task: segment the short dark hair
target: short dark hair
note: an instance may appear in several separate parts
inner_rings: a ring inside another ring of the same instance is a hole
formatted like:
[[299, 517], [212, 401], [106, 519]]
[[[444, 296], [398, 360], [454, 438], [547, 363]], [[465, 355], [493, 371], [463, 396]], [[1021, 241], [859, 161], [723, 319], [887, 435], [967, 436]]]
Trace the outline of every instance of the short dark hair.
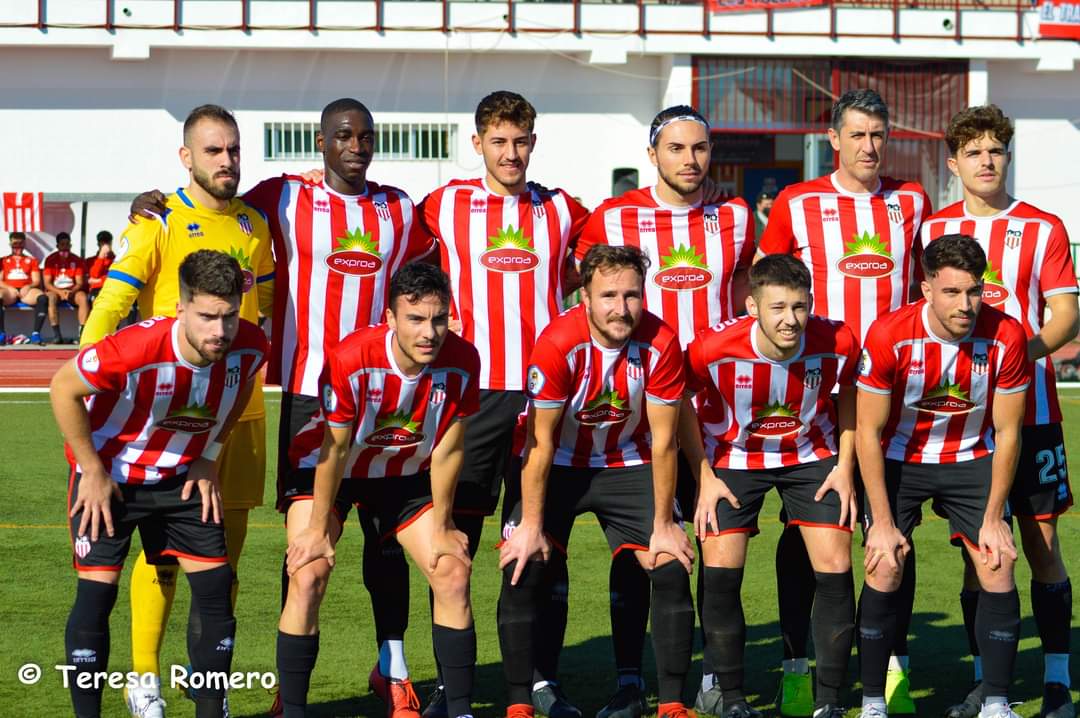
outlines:
[[406, 264], [396, 271], [390, 281], [389, 298], [389, 307], [393, 310], [395, 306], [395, 300], [399, 297], [404, 297], [411, 303], [433, 294], [449, 304], [451, 297], [451, 287], [449, 277], [438, 267], [423, 261], [414, 261]]
[[709, 132], [710, 125], [707, 119], [693, 107], [688, 105], [676, 105], [661, 110], [654, 118], [651, 124], [649, 136], [651, 146], [655, 147], [661, 131], [661, 126], [674, 119], [681, 117], [690, 118], [699, 122], [704, 125], [707, 133]]
[[214, 104], [204, 104], [195, 108], [190, 112], [185, 120], [183, 127], [183, 135], [185, 146], [187, 145], [191, 131], [201, 120], [214, 120], [229, 125], [238, 130], [238, 125], [235, 118], [231, 112], [222, 106]]
[[625, 268], [631, 268], [639, 274], [643, 282], [650, 263], [649, 258], [645, 256], [639, 248], [633, 246], [619, 245], [594, 245], [586, 253], [581, 262], [579, 271], [583, 288], [590, 286], [594, 274], [598, 271], [605, 273], [610, 271]]
[[190, 302], [198, 293], [226, 299], [240, 298], [243, 292], [244, 276], [240, 265], [235, 258], [223, 252], [206, 249], [200, 249], [186, 256], [179, 268], [179, 283], [181, 302]]
[[62, 231], [56, 235], [55, 240], [58, 245], [61, 240], [66, 240], [71, 241], [70, 233]]
[[755, 295], [762, 286], [780, 286], [791, 289], [802, 289], [809, 292], [811, 288], [811, 276], [809, 271], [802, 262], [787, 254], [771, 254], [763, 257], [752, 266], [749, 272], [750, 292]]
[[921, 261], [925, 276], [929, 278], [936, 276], [941, 269], [948, 267], [967, 272], [978, 280], [982, 279], [987, 265], [987, 258], [981, 246], [972, 236], [961, 234], [946, 234], [931, 242], [924, 250]]
[[106, 243], [111, 243], [113, 240], [113, 236], [110, 231], [105, 230], [97, 232], [96, 239], [99, 244]]
[[9, 234], [9, 241], [11, 240], [20, 239], [24, 241], [26, 240], [26, 234], [21, 231], [14, 231]]
[[889, 120], [888, 106], [877, 91], [867, 88], [862, 88], [847, 91], [834, 103], [831, 113], [831, 127], [838, 132], [843, 125], [845, 113], [849, 110], [855, 110], [863, 113], [881, 118], [888, 128]]
[[537, 113], [533, 105], [520, 94], [504, 90], [499, 90], [489, 94], [480, 101], [476, 109], [474, 118], [477, 134], [482, 134], [487, 128], [504, 122], [508, 122], [531, 133], [534, 128]]
[[778, 193], [774, 190], [763, 190], [757, 194], [755, 202], [759, 202], [764, 199], [776, 199]]
[[356, 111], [367, 115], [374, 125], [374, 119], [372, 114], [368, 108], [361, 102], [353, 98], [340, 98], [329, 103], [323, 108], [320, 119], [320, 131], [325, 135], [327, 130], [326, 125], [330, 118], [335, 115], [340, 113]]
[[1014, 128], [1012, 122], [995, 104], [969, 107], [955, 114], [951, 119], [945, 134], [945, 141], [951, 155], [955, 155], [970, 141], [981, 138], [985, 134], [989, 133], [1006, 147], [1008, 147], [1014, 135]]

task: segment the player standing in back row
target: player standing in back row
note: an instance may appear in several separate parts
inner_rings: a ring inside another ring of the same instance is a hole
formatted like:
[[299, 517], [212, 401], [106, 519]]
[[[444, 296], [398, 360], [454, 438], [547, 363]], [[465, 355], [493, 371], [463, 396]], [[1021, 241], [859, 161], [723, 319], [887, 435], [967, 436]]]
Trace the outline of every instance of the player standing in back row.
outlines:
[[[920, 184], [881, 176], [889, 135], [889, 110], [882, 98], [872, 89], [849, 90], [833, 105], [828, 135], [840, 161], [835, 173], [787, 187], [776, 197], [764, 235], [759, 240], [759, 256], [778, 253], [794, 254], [811, 272], [814, 313], [846, 324], [862, 342], [873, 320], [908, 303], [913, 279], [913, 253], [922, 221], [931, 213], [930, 201]], [[784, 640], [784, 670], [780, 711], [785, 716], [810, 716], [814, 705], [806, 649], [815, 579], [799, 532], [789, 527], [778, 542], [776, 563], [781, 632]], [[890, 665], [888, 694], [893, 713], [914, 713], [914, 706], [907, 693], [907, 616], [900, 616], [895, 665]], [[914, 554], [910, 556], [902, 590], [909, 595], [914, 589]]]
[[[924, 223], [921, 234], [923, 250], [942, 234], [962, 233], [974, 237], [989, 258], [984, 279], [984, 302], [1020, 321], [1028, 338], [1027, 353], [1034, 370], [1028, 396], [1019, 463], [1008, 503], [1019, 525], [1024, 552], [1032, 571], [1031, 605], [1044, 653], [1044, 692], [1040, 716], [1070, 718], [1076, 714], [1070, 695], [1069, 661], [1072, 603], [1072, 590], [1057, 534], [1057, 519], [1072, 503], [1054, 369], [1050, 355], [1078, 336], [1077, 284], [1068, 236], [1060, 219], [1010, 196], [1006, 187], [1013, 125], [995, 105], [968, 108], [954, 116], [944, 137], [949, 151], [948, 167], [962, 182], [964, 199], [936, 213]], [[979, 595], [976, 571], [965, 553], [965, 575], [961, 604], [975, 666], [975, 687], [966, 699], [948, 711], [949, 718], [974, 718], [983, 699], [982, 662], [975, 636], [975, 619]], [[1047, 308], [1052, 316], [1044, 323]]]

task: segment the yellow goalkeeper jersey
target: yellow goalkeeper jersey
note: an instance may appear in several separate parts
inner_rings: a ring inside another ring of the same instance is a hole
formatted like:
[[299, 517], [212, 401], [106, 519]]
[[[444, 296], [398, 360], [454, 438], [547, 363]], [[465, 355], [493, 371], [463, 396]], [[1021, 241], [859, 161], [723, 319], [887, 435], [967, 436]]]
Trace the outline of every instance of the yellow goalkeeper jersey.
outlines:
[[[217, 211], [201, 205], [181, 188], [168, 197], [164, 214], [156, 219], [141, 218], [128, 226], [116, 248], [116, 256], [81, 335], [80, 343], [84, 345], [93, 343], [114, 332], [122, 319], [127, 316], [136, 298], [141, 317], [175, 316], [179, 295], [178, 267], [187, 255], [199, 249], [211, 249], [225, 252], [236, 258], [244, 272], [245, 282], [240, 311], [241, 318], [258, 324], [260, 310], [268, 316], [272, 308], [274, 266], [269, 226], [258, 210], [238, 199], [233, 199], [225, 210]], [[241, 420], [256, 419], [265, 415], [261, 377]]]

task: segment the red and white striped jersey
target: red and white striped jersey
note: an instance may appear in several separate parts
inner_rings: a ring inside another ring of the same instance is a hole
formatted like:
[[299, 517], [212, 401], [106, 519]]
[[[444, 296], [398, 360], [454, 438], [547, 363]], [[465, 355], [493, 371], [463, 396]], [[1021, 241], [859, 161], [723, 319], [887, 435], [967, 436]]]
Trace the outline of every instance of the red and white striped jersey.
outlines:
[[879, 316], [907, 304], [913, 277], [913, 251], [921, 224], [931, 212], [930, 200], [920, 184], [882, 177], [875, 193], [850, 193], [839, 186], [834, 174], [788, 186], [777, 196], [759, 246], [763, 254], [792, 254], [801, 260], [811, 272], [814, 314], [846, 323], [863, 342], [871, 323]]
[[949, 342], [934, 335], [928, 327], [928, 304], [922, 300], [875, 320], [866, 339], [860, 360], [858, 386], [862, 390], [891, 396], [891, 410], [881, 438], [887, 458], [910, 463], [954, 463], [972, 460], [989, 454], [994, 448], [992, 417], [993, 395], [1024, 391], [1029, 383], [1029, 368], [1026, 356], [1026, 339], [1020, 323], [992, 307], [983, 306], [967, 338]]
[[327, 425], [352, 429], [354, 438], [343, 474], [345, 478], [367, 478], [411, 475], [430, 468], [432, 453], [454, 420], [470, 416], [479, 410], [479, 357], [474, 347], [453, 333], [449, 333], [434, 362], [413, 378], [405, 375], [394, 360], [391, 348], [394, 334], [385, 323], [355, 331], [327, 353], [326, 366], [320, 380], [322, 409], [295, 438], [290, 450], [290, 461], [299, 468], [315, 468]]
[[757, 320], [751, 317], [740, 317], [699, 333], [686, 352], [687, 390], [699, 394], [697, 409], [707, 454], [715, 467], [745, 470], [775, 468], [813, 462], [837, 455], [837, 415], [830, 393], [835, 385], [853, 387], [859, 355], [859, 344], [853, 332], [843, 324], [812, 315], [808, 321], [798, 353], [786, 361], [774, 361], [762, 355], [758, 348]]
[[754, 227], [752, 215], [745, 201], [739, 197], [723, 203], [692, 207], [677, 207], [665, 204], [657, 196], [653, 187], [634, 190], [606, 201], [593, 212], [576, 246], [575, 256], [579, 263], [590, 247], [599, 244], [639, 247], [651, 262], [645, 280], [645, 306], [678, 331], [681, 345], [686, 347], [698, 332], [735, 316], [732, 280], [736, 269], [748, 269], [754, 256]]
[[588, 216], [588, 211], [561, 189], [547, 190], [531, 182], [520, 196], [503, 196], [490, 191], [483, 180], [456, 180], [432, 192], [421, 204], [423, 219], [429, 232], [438, 238], [442, 267], [450, 277], [453, 291], [452, 314], [462, 322], [462, 337], [474, 344], [481, 356], [480, 388], [487, 390], [522, 390], [525, 364], [541, 330], [562, 310], [564, 287], [564, 263]]
[[[979, 217], [968, 215], [961, 200], [947, 207], [930, 217], [923, 225], [921, 233], [921, 249], [944, 234], [960, 233], [974, 237], [986, 252], [988, 263], [984, 278], [984, 302], [1019, 320], [1029, 338], [1041, 332], [1047, 297], [1063, 293], [1077, 293], [1078, 288], [1067, 231], [1059, 218], [1018, 200], [1007, 209], [993, 216]], [[1062, 422], [1062, 415], [1056, 391], [1055, 371], [1050, 356], [1034, 361], [1025, 424], [1036, 425]]]
[[243, 197], [267, 216], [273, 238], [275, 261], [275, 302], [272, 320], [272, 353], [267, 382], [280, 383], [286, 392], [315, 396], [326, 352], [355, 330], [383, 322], [392, 274], [403, 264], [428, 254], [435, 244], [416, 220], [414, 204], [402, 190], [368, 181], [365, 193], [353, 196], [337, 193], [324, 183], [312, 185], [295, 176], [286, 175], [261, 182]]
[[[225, 358], [203, 368], [192, 365], [181, 356], [177, 338], [182, 329], [175, 318], [155, 317], [130, 326], [80, 350], [75, 365], [84, 382], [96, 393], [87, 399], [93, 445], [111, 477], [119, 483], [152, 484], [185, 473], [190, 463], [201, 457], [209, 442], [219, 441], [219, 434], [246, 383], [253, 381], [265, 362], [269, 349], [264, 333], [256, 326], [243, 319]], [[68, 462], [81, 472], [69, 447], [65, 446]]]
[[87, 270], [83, 259], [77, 255], [70, 252], [53, 251], [42, 261], [42, 274], [45, 279], [51, 281], [54, 287], [61, 290], [77, 289], [82, 283]]
[[682, 354], [674, 331], [654, 314], [644, 311], [639, 325], [621, 349], [606, 349], [592, 340], [584, 306], [579, 304], [555, 319], [542, 333], [530, 358], [528, 370], [528, 393], [535, 408], [562, 409], [562, 415], [555, 429], [556, 450], [553, 463], [557, 465], [585, 467], [621, 467], [651, 462], [651, 436], [645, 401], [672, 405], [680, 403], [685, 383]]

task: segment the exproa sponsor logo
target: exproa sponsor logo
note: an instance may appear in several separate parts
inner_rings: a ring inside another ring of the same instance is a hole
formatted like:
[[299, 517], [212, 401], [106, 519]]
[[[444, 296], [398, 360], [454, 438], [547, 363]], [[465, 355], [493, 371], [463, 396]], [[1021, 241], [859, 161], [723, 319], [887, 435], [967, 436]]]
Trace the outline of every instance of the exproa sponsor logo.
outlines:
[[669, 254], [661, 259], [661, 268], [653, 275], [652, 282], [662, 289], [673, 291], [693, 291], [705, 287], [712, 281], [713, 275], [706, 265], [704, 259], [694, 248], [681, 245], [670, 250]]
[[625, 400], [619, 397], [616, 391], [612, 390], [601, 394], [589, 403], [582, 409], [575, 413], [575, 418], [580, 424], [592, 426], [625, 422], [632, 413], [625, 405]]
[[977, 408], [976, 404], [969, 399], [967, 393], [957, 384], [950, 383], [946, 382], [930, 391], [927, 395], [911, 404], [915, 409], [932, 413], [948, 415], [968, 413]]
[[364, 438], [364, 443], [371, 446], [390, 448], [401, 448], [415, 445], [420, 443], [425, 439], [424, 434], [416, 431], [419, 424], [408, 415], [404, 413], [396, 413], [377, 420], [374, 431]]
[[755, 419], [746, 427], [749, 433], [756, 436], [768, 438], [774, 438], [794, 434], [801, 430], [803, 423], [799, 418], [796, 411], [787, 405], [778, 402], [768, 405], [755, 413]]
[[242, 271], [243, 281], [242, 289], [243, 293], [247, 293], [255, 285], [255, 276], [252, 268], [252, 264], [250, 255], [245, 254], [241, 248], [234, 247], [230, 247], [228, 254], [238, 261]]
[[992, 306], [997, 306], [1003, 304], [1009, 298], [1010, 293], [1000, 276], [1000, 270], [995, 269], [989, 260], [982, 276], [983, 284], [983, 291], [982, 296], [984, 301]]
[[847, 276], [858, 279], [873, 279], [887, 276], [893, 273], [896, 267], [895, 262], [889, 254], [887, 246], [882, 242], [877, 234], [872, 235], [864, 231], [861, 236], [856, 235], [845, 247], [845, 254], [841, 257], [836, 266], [839, 272]]
[[216, 426], [217, 420], [209, 407], [193, 404], [178, 409], [156, 423], [157, 428], [183, 433], [196, 434], [206, 433]]
[[361, 232], [358, 228], [350, 231], [343, 237], [336, 239], [337, 247], [327, 255], [325, 261], [329, 269], [340, 274], [356, 276], [368, 276], [376, 273], [383, 267], [383, 261], [378, 251], [377, 245], [371, 238], [371, 232]]
[[488, 245], [486, 249], [480, 256], [478, 260], [482, 266], [489, 270], [505, 273], [520, 273], [534, 270], [539, 266], [540, 260], [532, 246], [531, 239], [524, 236], [523, 229], [509, 226], [499, 230], [497, 236], [488, 238]]

